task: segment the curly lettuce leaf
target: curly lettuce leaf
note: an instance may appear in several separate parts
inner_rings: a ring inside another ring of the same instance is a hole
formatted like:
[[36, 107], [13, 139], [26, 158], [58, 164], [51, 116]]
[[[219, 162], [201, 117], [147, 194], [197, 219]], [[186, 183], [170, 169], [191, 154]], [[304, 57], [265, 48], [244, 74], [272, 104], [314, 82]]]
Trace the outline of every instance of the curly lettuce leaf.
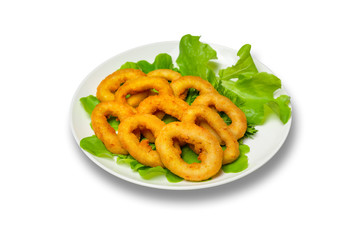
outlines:
[[144, 165], [140, 163], [136, 160], [130, 155], [117, 155], [118, 157], [116, 161], [117, 164], [121, 164], [123, 163], [128, 164], [131, 168], [132, 170], [137, 171], [142, 178], [148, 180], [158, 176], [164, 175], [167, 179], [170, 182], [174, 183], [182, 181], [183, 179], [172, 173], [167, 169], [163, 168], [159, 166], [155, 167], [149, 167]]
[[91, 135], [93, 136], [83, 138], [80, 142], [80, 146], [81, 148], [95, 156], [100, 157], [109, 158], [113, 158], [114, 155], [109, 151], [106, 148], [102, 141], [94, 135]]
[[152, 64], [147, 61], [143, 60], [136, 62], [127, 62], [120, 67], [120, 69], [124, 69], [128, 68], [139, 69], [145, 73], [147, 74], [148, 73], [154, 70], [159, 69], [171, 69], [176, 71], [176, 69], [173, 64], [172, 58], [169, 54], [163, 53], [161, 53], [156, 56], [154, 61]]
[[82, 105], [86, 112], [90, 115], [97, 104], [101, 102], [94, 96], [92, 95], [88, 95], [90, 96], [80, 98], [80, 101]]
[[226, 173], [236, 173], [240, 172], [244, 170], [248, 167], [248, 158], [246, 155], [250, 150], [249, 146], [246, 145], [239, 142], [240, 143], [239, 147], [240, 151], [240, 154], [238, 158], [233, 162], [222, 166], [222, 170]]
[[276, 112], [284, 124], [288, 121], [291, 115], [291, 110], [288, 106], [289, 101], [289, 97], [285, 95], [274, 100], [274, 92], [281, 87], [281, 80], [272, 74], [262, 72], [251, 75], [241, 75], [237, 81], [233, 81], [229, 80], [221, 82], [221, 94], [227, 97], [240, 107], [245, 114], [250, 125], [259, 125], [263, 124], [265, 117], [264, 106], [267, 105]]
[[213, 59], [217, 59], [217, 53], [210, 45], [203, 43], [199, 41], [200, 36], [194, 36], [187, 34], [181, 38], [179, 46], [179, 55], [175, 62], [179, 65], [179, 69], [182, 75], [198, 76], [206, 80], [209, 73], [207, 72], [212, 71], [209, 65], [209, 61]]
[[[178, 64], [180, 73], [184, 76], [186, 75], [197, 76], [207, 80], [212, 83], [215, 82], [215, 74], [210, 65], [210, 60], [217, 59], [217, 53], [210, 45], [200, 42], [200, 36], [194, 36], [187, 34], [181, 38], [179, 46], [179, 55], [175, 62]], [[185, 100], [190, 106], [198, 95], [198, 91], [194, 89], [189, 89], [187, 96]]]
[[258, 73], [258, 71], [255, 65], [251, 55], [250, 53], [251, 47], [252, 46], [248, 44], [244, 44], [240, 49], [236, 55], [240, 58], [235, 65], [219, 71], [219, 76], [221, 80], [228, 80], [234, 78], [238, 78], [239, 75], [243, 73]]

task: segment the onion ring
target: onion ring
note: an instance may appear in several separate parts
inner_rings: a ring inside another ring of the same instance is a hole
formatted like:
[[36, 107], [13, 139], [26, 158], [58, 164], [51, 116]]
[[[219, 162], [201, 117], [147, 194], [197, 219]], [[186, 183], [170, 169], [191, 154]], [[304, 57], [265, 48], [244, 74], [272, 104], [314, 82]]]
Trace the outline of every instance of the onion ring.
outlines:
[[[114, 101], [115, 99], [114, 93], [118, 90], [122, 83], [126, 82], [128, 80], [137, 78], [142, 76], [146, 76], [147, 75], [140, 70], [136, 69], [120, 69], [109, 75], [103, 80], [101, 82], [98, 86], [96, 95], [97, 97], [101, 102]], [[144, 93], [138, 93], [141, 95], [137, 96], [136, 95], [129, 97], [128, 101], [131, 106], [137, 106], [141, 100], [145, 98], [149, 95], [150, 91], [148, 91]]]
[[[155, 143], [157, 151], [158, 152], [165, 167], [175, 174], [187, 180], [194, 181], [199, 181], [206, 180], [218, 173], [222, 165], [222, 159], [223, 155], [221, 147], [215, 137], [211, 135], [208, 131], [194, 124], [181, 122], [172, 122], [163, 127], [159, 135], [156, 139]], [[174, 146], [174, 139], [176, 139], [194, 145], [201, 150], [198, 157], [201, 163], [195, 163], [189, 164], [183, 161], [180, 156], [180, 152], [176, 146]]]
[[129, 94], [133, 94], [153, 89], [157, 90], [159, 95], [173, 95], [173, 92], [168, 82], [168, 81], [163, 78], [157, 77], [151, 77], [143, 76], [145, 77], [140, 77], [126, 82], [121, 86], [115, 94], [115, 101], [116, 101], [124, 105], [129, 105], [126, 101], [126, 96]]
[[173, 81], [172, 81], [170, 85], [174, 92], [175, 96], [180, 98], [183, 100], [186, 98], [187, 94], [187, 90], [191, 88], [198, 90], [200, 95], [208, 93], [217, 93], [216, 89], [207, 81], [202, 79], [202, 78], [194, 76], [184, 76]]
[[[233, 135], [228, 129], [227, 125], [217, 113], [217, 112], [207, 107], [203, 106], [191, 106], [183, 115], [182, 121], [188, 123], [196, 123], [196, 119], [197, 120], [201, 119], [206, 121], [216, 132], [225, 143], [226, 147], [224, 151], [222, 164], [227, 164], [232, 162], [237, 159], [240, 153], [239, 144]], [[199, 150], [195, 150], [196, 153]]]
[[[137, 108], [137, 113], [148, 114], [152, 114], [156, 116], [161, 119], [164, 117], [165, 113], [174, 117], [181, 121], [182, 114], [186, 111], [189, 106], [186, 102], [180, 99], [170, 95], [154, 96], [149, 97], [140, 103], [140, 104]], [[145, 129], [141, 131], [144, 136], [151, 142], [155, 142], [155, 138], [150, 131]]]
[[246, 117], [242, 110], [235, 105], [231, 100], [226, 97], [219, 94], [203, 94], [205, 95], [198, 96], [192, 104], [192, 106], [196, 106], [200, 105], [210, 107], [214, 107], [219, 112], [224, 112], [228, 115], [232, 122], [228, 127], [229, 130], [234, 136], [237, 140], [244, 136], [247, 128], [247, 122]]
[[128, 151], [123, 148], [121, 144], [114, 128], [110, 126], [110, 125], [107, 121], [107, 117], [111, 115], [112, 116], [116, 117], [121, 121], [126, 118], [136, 113], [129, 107], [122, 107], [119, 103], [115, 102], [102, 102], [97, 104], [92, 112], [91, 117], [92, 127], [94, 131], [96, 136], [102, 141], [107, 149], [111, 152], [115, 154], [128, 154]]
[[148, 166], [153, 167], [160, 166], [164, 166], [157, 151], [152, 150], [148, 144], [148, 140], [143, 140], [140, 144], [138, 137], [134, 133], [135, 130], [140, 129], [149, 129], [156, 138], [162, 129], [166, 125], [160, 119], [153, 115], [147, 114], [137, 114], [124, 119], [120, 124], [118, 130], [118, 136], [123, 148], [127, 150], [129, 154], [142, 164]]
[[131, 96], [127, 98], [127, 102], [130, 106], [135, 107], [137, 107], [140, 103], [142, 101], [149, 96], [156, 94], [150, 90], [146, 91], [140, 92], [139, 93], [131, 95]]
[[149, 114], [153, 114], [159, 110], [163, 111], [163, 112], [176, 118], [181, 121], [182, 115], [189, 107], [189, 105], [184, 101], [180, 99], [170, 95], [161, 95], [163, 96], [157, 95], [159, 96], [153, 96], [149, 97], [140, 103], [138, 107], [137, 108], [138, 113]]
[[147, 76], [152, 77], [160, 77], [164, 78], [170, 82], [181, 77], [181, 74], [175, 71], [168, 69], [156, 69], [158, 70], [154, 70], [148, 73]]

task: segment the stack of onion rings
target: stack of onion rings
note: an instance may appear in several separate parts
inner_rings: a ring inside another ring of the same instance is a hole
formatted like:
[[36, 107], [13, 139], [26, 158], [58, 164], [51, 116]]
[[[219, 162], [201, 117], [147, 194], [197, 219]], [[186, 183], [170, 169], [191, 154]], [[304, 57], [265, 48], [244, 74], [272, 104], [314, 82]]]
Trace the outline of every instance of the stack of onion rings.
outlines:
[[[238, 139], [244, 136], [247, 126], [245, 114], [227, 98], [219, 94], [213, 86], [207, 81], [195, 76], [183, 76], [179, 73], [169, 69], [158, 69], [146, 74], [139, 70], [131, 69], [122, 69], [111, 74], [100, 83], [97, 89], [97, 97], [101, 102], [94, 109], [91, 116], [93, 130], [98, 138], [102, 141], [107, 149], [114, 154], [129, 154], [144, 165], [152, 167], [160, 166], [165, 167], [175, 174], [189, 181], [200, 181], [208, 179], [216, 175], [220, 171], [222, 164], [227, 164], [237, 159], [240, 153]], [[181, 147], [187, 143], [198, 155], [199, 163], [187, 163], [181, 159]], [[190, 88], [198, 90], [199, 95], [190, 107], [184, 100]], [[108, 116], [117, 117], [120, 121], [117, 134], [107, 121]], [[166, 124], [161, 120], [165, 114], [172, 116], [180, 121]], [[231, 124], [227, 125], [217, 112], [225, 112], [231, 120]], [[155, 142], [156, 150], [152, 149], [148, 142]], [[221, 145], [225, 145], [226, 149], [222, 150]], [[141, 138], [140, 133], [146, 138]]]

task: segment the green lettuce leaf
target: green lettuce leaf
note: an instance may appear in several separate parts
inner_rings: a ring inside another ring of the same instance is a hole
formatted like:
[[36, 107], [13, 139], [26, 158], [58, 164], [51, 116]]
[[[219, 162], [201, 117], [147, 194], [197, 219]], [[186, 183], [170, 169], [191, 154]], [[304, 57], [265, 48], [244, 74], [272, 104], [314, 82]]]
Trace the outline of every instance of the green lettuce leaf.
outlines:
[[140, 68], [137, 63], [133, 62], [127, 62], [121, 66], [120, 69], [130, 69], [128, 68], [135, 69], [140, 69]]
[[182, 37], [180, 41], [179, 48], [179, 55], [176, 61], [179, 67], [180, 72], [183, 76], [188, 75], [194, 76], [198, 76], [204, 79], [207, 79], [209, 72], [213, 70], [210, 68], [209, 61], [212, 59], [217, 59], [217, 55], [216, 51], [207, 44], [205, 44], [199, 41], [200, 36], [193, 36], [189, 34]]
[[174, 183], [180, 182], [184, 179], [174, 174], [170, 171], [166, 169], [167, 171], [166, 175], [165, 175], [168, 181]]
[[241, 75], [237, 81], [233, 81], [229, 80], [221, 82], [221, 94], [227, 97], [240, 107], [245, 114], [250, 125], [262, 125], [265, 119], [264, 106], [267, 105], [276, 112], [280, 116], [283, 123], [287, 122], [291, 114], [291, 110], [288, 106], [289, 100], [288, 96], [284, 95], [280, 98], [274, 100], [274, 92], [281, 87], [281, 80], [272, 74], [262, 72], [251, 75], [246, 75], [248, 76]]
[[109, 158], [113, 158], [114, 155], [109, 151], [107, 150], [105, 146], [100, 139], [94, 135], [92, 136], [83, 138], [80, 142], [80, 147], [93, 155], [99, 157]]
[[[182, 37], [180, 41], [179, 48], [179, 55], [176, 61], [179, 67], [180, 72], [183, 76], [188, 75], [194, 76], [198, 76], [206, 80], [207, 80], [215, 86], [216, 80], [215, 82], [216, 77], [209, 60], [217, 59], [217, 53], [210, 45], [203, 43], [199, 41], [200, 36], [193, 36], [189, 34]], [[190, 106], [192, 103], [199, 94], [197, 90], [193, 89], [189, 89], [187, 96], [185, 100]]]
[[138, 171], [141, 177], [145, 179], [150, 179], [160, 175], [166, 175], [167, 171], [163, 168], [159, 166], [155, 167], [146, 167], [138, 169]]
[[183, 180], [182, 178], [174, 174], [167, 169], [163, 168], [159, 166], [157, 167], [149, 167], [144, 165], [140, 163], [136, 160], [130, 155], [117, 155], [118, 157], [116, 161], [117, 164], [124, 164], [122, 163], [128, 164], [131, 168], [133, 170], [138, 172], [141, 177], [148, 180], [157, 176], [164, 175], [166, 175], [165, 176], [169, 182], [173, 182], [174, 183], [179, 182]]
[[194, 163], [198, 163], [202, 162], [198, 159], [198, 156], [187, 144], [181, 148], [181, 157], [185, 162], [189, 164]]
[[246, 155], [250, 150], [249, 146], [246, 145], [239, 142], [240, 146], [239, 144], [240, 153], [239, 157], [233, 162], [222, 166], [222, 170], [226, 173], [236, 173], [240, 172], [244, 170], [248, 167], [248, 158]]
[[115, 130], [116, 132], [118, 129], [118, 125], [119, 127], [120, 121], [115, 117], [112, 116], [107, 120], [111, 127], [113, 127]]
[[241, 47], [237, 54], [240, 58], [235, 65], [219, 71], [219, 76], [221, 80], [228, 80], [234, 78], [238, 78], [239, 75], [243, 73], [258, 73], [258, 71], [255, 65], [251, 55], [250, 53], [251, 47], [251, 45], [247, 44], [245, 44], [245, 45]]
[[90, 115], [97, 104], [101, 102], [94, 96], [92, 95], [88, 95], [90, 96], [80, 98], [80, 101], [86, 112]]
[[120, 67], [120, 69], [124, 69], [128, 68], [139, 69], [143, 71], [144, 73], [148, 73], [151, 71], [158, 69], [171, 69], [176, 71], [178, 69], [174, 68], [172, 58], [169, 54], [163, 53], [161, 53], [156, 56], [154, 61], [152, 64], [144, 60], [138, 61], [137, 63], [133, 62], [127, 62]]

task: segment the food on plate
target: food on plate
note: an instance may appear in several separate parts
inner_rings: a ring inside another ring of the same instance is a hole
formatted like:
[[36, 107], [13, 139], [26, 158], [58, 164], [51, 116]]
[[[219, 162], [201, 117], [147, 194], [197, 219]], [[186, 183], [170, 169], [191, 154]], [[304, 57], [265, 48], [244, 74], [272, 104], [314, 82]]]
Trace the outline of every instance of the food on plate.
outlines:
[[[186, 102], [174, 96], [168, 95], [157, 95], [155, 96], [151, 96], [142, 101], [137, 108], [138, 113], [142, 113], [153, 114], [157, 116], [157, 117], [161, 119], [167, 114], [181, 121], [182, 114], [186, 111], [189, 106]], [[155, 142], [155, 139], [151, 132], [145, 129], [141, 132], [151, 143]]]
[[125, 119], [121, 122], [118, 128], [118, 133], [119, 139], [124, 149], [125, 149], [139, 162], [147, 166], [153, 167], [160, 166], [164, 166], [157, 151], [158, 150], [152, 150], [151, 146], [149, 145], [149, 141], [145, 139], [140, 142], [138, 138], [134, 133], [135, 130], [140, 129], [147, 129], [151, 131], [155, 138], [158, 137], [160, 132], [165, 125], [160, 119], [153, 115], [147, 114], [136, 114]]
[[181, 120], [182, 115], [189, 107], [189, 105], [184, 101], [174, 96], [166, 95], [159, 96], [158, 94], [157, 96], [152, 96], [147, 98], [141, 102], [137, 108], [138, 113], [144, 113], [153, 114], [159, 111], [159, 110], [169, 115], [174, 117], [179, 120]]
[[173, 95], [173, 92], [167, 80], [163, 78], [159, 77], [152, 77], [144, 76], [137, 78], [133, 79], [126, 82], [116, 91], [115, 96], [115, 101], [119, 102], [121, 104], [125, 105], [129, 105], [127, 102], [127, 98], [126, 98], [129, 94], [131, 95], [150, 90], [155, 89], [158, 93], [160, 95]]
[[157, 55], [153, 63], [142, 60], [135, 62], [125, 62], [115, 71], [99, 82], [96, 94], [97, 98], [91, 95], [80, 100], [84, 107], [91, 116], [91, 122], [95, 135], [82, 139], [79, 146], [98, 157], [116, 158], [117, 163], [126, 162], [145, 179], [162, 174], [171, 182], [177, 182], [183, 179], [190, 181], [202, 181], [214, 177], [222, 170], [226, 173], [234, 173], [242, 171], [248, 167], [248, 159], [246, 155], [250, 150], [243, 140], [252, 137], [257, 131], [254, 127], [262, 124], [272, 110], [284, 124], [291, 118], [290, 97], [286, 95], [276, 95], [281, 87], [281, 81], [275, 75], [258, 71], [250, 53], [250, 45], [246, 44], [236, 53], [239, 58], [234, 65], [222, 69], [215, 61], [217, 57], [216, 51], [207, 44], [200, 42], [198, 36], [184, 35], [179, 44], [179, 54], [175, 67], [171, 56], [165, 53]]
[[213, 86], [207, 81], [199, 77], [193, 76], [184, 76], [173, 81], [172, 81], [170, 85], [174, 92], [174, 95], [184, 100], [186, 98], [187, 94], [187, 90], [191, 88], [198, 90], [200, 95], [207, 93], [217, 93], [217, 92]]
[[197, 97], [192, 104], [194, 106], [204, 106], [211, 107], [215, 108], [218, 112], [223, 112], [231, 119], [231, 123], [228, 127], [229, 131], [233, 134], [236, 139], [237, 140], [244, 136], [247, 128], [247, 122], [246, 117], [243, 111], [234, 104], [230, 99], [219, 94], [205, 94]]
[[[219, 144], [215, 137], [206, 130], [194, 124], [181, 122], [172, 122], [163, 127], [155, 142], [156, 148], [165, 167], [175, 174], [187, 180], [194, 181], [200, 181], [208, 179], [217, 174], [221, 168], [223, 153]], [[196, 148], [201, 149], [198, 158], [201, 162], [197, 163], [188, 164], [181, 158], [178, 150], [174, 145], [174, 139], [194, 145]]]
[[113, 102], [102, 102], [96, 105], [91, 115], [92, 127], [94, 131], [96, 136], [101, 140], [109, 151], [116, 154], [128, 154], [127, 150], [125, 150], [122, 146], [114, 128], [108, 123], [107, 119], [110, 115], [116, 117], [121, 121], [136, 113], [132, 108], [128, 107], [122, 107], [119, 103], [111, 101]]
[[[189, 107], [182, 117], [182, 121], [186, 123], [191, 123], [195, 124], [200, 119], [207, 122], [211, 128], [215, 130], [218, 135], [219, 135], [220, 139], [224, 141], [226, 147], [223, 154], [223, 158], [222, 163], [227, 164], [232, 162], [237, 159], [240, 154], [239, 148], [239, 144], [233, 135], [229, 130], [226, 124], [216, 111], [205, 106], [197, 106], [191, 105], [193, 106]], [[195, 152], [201, 152], [201, 150], [197, 149], [195, 145]]]
[[169, 81], [173, 81], [181, 77], [181, 74], [175, 71], [168, 69], [157, 69], [148, 73], [147, 76], [152, 77], [160, 77], [164, 78]]
[[[105, 77], [98, 86], [96, 96], [101, 102], [112, 101], [116, 98], [114, 94], [122, 84], [128, 80], [140, 77], [147, 75], [140, 70], [136, 69], [120, 69]], [[140, 101], [145, 98], [149, 95], [150, 91], [146, 91], [132, 96], [128, 99], [128, 103], [132, 106], [137, 106]]]

